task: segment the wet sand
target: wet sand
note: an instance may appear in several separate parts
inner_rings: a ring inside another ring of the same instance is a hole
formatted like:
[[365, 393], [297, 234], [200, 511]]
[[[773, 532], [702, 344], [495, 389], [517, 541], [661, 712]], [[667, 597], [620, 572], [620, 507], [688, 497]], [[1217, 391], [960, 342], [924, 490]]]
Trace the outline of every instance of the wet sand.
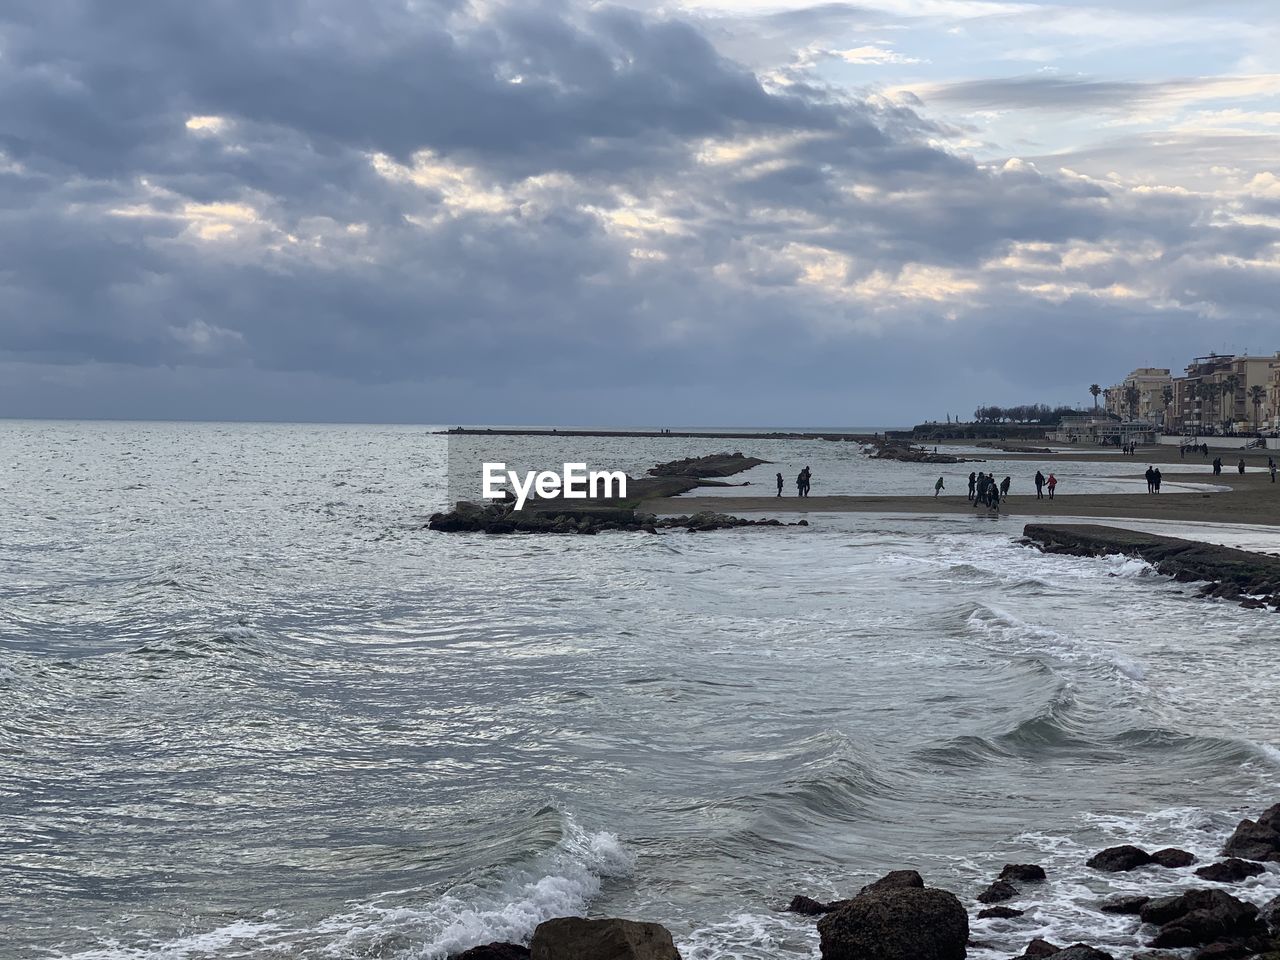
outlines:
[[[1164, 483], [1212, 483], [1231, 488], [1220, 492], [1165, 492], [1154, 496], [1139, 489], [1138, 493], [1064, 495], [1061, 485], [1056, 499], [1037, 500], [1034, 494], [1009, 497], [1001, 502], [1000, 515], [1036, 517], [1079, 517], [1241, 523], [1280, 526], [1280, 483], [1272, 484], [1267, 473], [1259, 469], [1247, 474], [1227, 473], [1215, 478], [1206, 468], [1193, 472], [1162, 472]], [[645, 501], [640, 509], [660, 515], [690, 514], [701, 511], [728, 513], [796, 513], [845, 512], [992, 515], [988, 507], [975, 507], [963, 496], [844, 496], [778, 497], [766, 496], [681, 497]], [[1138, 461], [1134, 471], [1139, 480], [1148, 461]], [[1083, 459], [1075, 456], [1056, 459]]]

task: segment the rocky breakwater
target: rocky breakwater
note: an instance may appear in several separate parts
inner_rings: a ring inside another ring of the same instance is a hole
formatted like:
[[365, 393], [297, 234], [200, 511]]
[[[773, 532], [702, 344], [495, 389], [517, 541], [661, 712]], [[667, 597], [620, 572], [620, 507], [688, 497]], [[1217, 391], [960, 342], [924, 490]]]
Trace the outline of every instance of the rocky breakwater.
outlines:
[[458, 502], [451, 511], [432, 514], [426, 528], [443, 532], [594, 534], [611, 531], [626, 531], [656, 533], [660, 530], [680, 528], [693, 533], [748, 526], [768, 527], [809, 525], [807, 519], [789, 524], [766, 518], [750, 520], [705, 510], [690, 516], [662, 517], [636, 509], [642, 501], [676, 496], [702, 485], [724, 485], [719, 479], [767, 462], [738, 453], [722, 453], [704, 457], [684, 459], [655, 465], [644, 478], [627, 480], [627, 496], [570, 500], [561, 498], [529, 499], [519, 511], [511, 501]]
[[740, 452], [733, 452], [678, 460], [657, 464], [646, 472], [651, 477], [679, 477], [695, 479], [721, 478], [738, 474], [754, 467], [769, 462], [757, 458], [745, 456]]
[[904, 462], [935, 464], [950, 464], [971, 462], [964, 458], [949, 454], [937, 453], [925, 447], [917, 447], [905, 440], [882, 438], [876, 438], [868, 444], [874, 452], [870, 455], [872, 459], [886, 459]]
[[[1280, 960], [1280, 896], [1260, 906], [1230, 892], [1259, 874], [1280, 861], [1280, 803], [1255, 819], [1242, 819], [1222, 848], [1223, 861], [1200, 866], [1192, 853], [1172, 846], [1151, 852], [1130, 843], [1102, 849], [1082, 865], [1100, 877], [1124, 873], [1127, 889], [1146, 885], [1151, 894], [1128, 893], [1100, 900], [1093, 905], [1099, 913], [1133, 918], [1131, 933], [1119, 937], [1113, 925], [1107, 933], [1109, 947], [1137, 960]], [[978, 947], [989, 955], [993, 946], [971, 939], [970, 910], [978, 921], [997, 920], [1012, 930], [1025, 923], [1029, 939], [1016, 960], [1051, 957], [1057, 960], [1116, 960], [1113, 952], [1085, 942], [1059, 946], [1033, 934], [1052, 925], [1052, 913], [1061, 903], [1045, 885], [1051, 879], [1039, 864], [1009, 863], [968, 905], [952, 892], [929, 886], [915, 869], [898, 869], [864, 886], [851, 898], [825, 902], [798, 894], [784, 910], [816, 918], [822, 960], [961, 960]], [[669, 930], [659, 924], [620, 919], [561, 917], [538, 924], [529, 943], [491, 943], [453, 956], [454, 960], [681, 960]], [[1187, 887], [1192, 875], [1210, 885]]]
[[1151, 564], [1158, 572], [1183, 582], [1202, 582], [1201, 595], [1236, 600], [1246, 607], [1280, 609], [1280, 557], [1193, 541], [1098, 525], [1026, 524], [1023, 541], [1046, 552], [1082, 556], [1122, 555], [1141, 559]]
[[478, 532], [490, 534], [597, 534], [612, 531], [657, 533], [661, 530], [683, 529], [689, 532], [703, 532], [740, 527], [808, 526], [808, 520], [786, 523], [770, 518], [748, 519], [707, 511], [687, 516], [661, 517], [629, 508], [605, 507], [561, 508], [515, 510], [510, 504], [459, 502], [451, 512], [433, 514], [427, 524], [428, 529], [443, 532]]

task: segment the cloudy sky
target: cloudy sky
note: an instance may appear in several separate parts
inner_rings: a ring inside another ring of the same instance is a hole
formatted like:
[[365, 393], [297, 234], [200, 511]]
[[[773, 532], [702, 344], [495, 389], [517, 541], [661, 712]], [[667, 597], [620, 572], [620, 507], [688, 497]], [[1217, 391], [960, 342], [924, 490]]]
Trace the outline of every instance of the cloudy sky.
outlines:
[[1111, 383], [1136, 365], [1180, 366], [1198, 352], [1280, 351], [1280, 20], [1272, 0], [1057, 0], [876, 0], [863, 4], [777, 0], [588, 3], [553, 0], [129, 0], [11, 0], [0, 7], [0, 415], [611, 424], [885, 425], [971, 412], [978, 403], [1089, 402], [1088, 383]]

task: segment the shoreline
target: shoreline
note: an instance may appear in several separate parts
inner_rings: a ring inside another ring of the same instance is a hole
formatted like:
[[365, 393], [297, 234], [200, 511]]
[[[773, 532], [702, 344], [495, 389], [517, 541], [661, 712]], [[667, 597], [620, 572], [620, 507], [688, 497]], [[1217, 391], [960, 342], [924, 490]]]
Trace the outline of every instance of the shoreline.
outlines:
[[[1247, 524], [1280, 527], [1280, 483], [1272, 484], [1267, 473], [1212, 476], [1212, 481], [1229, 489], [1216, 492], [1061, 494], [1055, 499], [1038, 499], [1033, 495], [1015, 495], [1002, 499], [999, 515], [1044, 518], [1087, 518]], [[691, 514], [706, 511], [729, 513], [914, 513], [987, 518], [996, 514], [984, 507], [976, 507], [964, 496], [933, 497], [928, 495], [775, 497], [767, 496], [685, 496], [643, 500], [639, 509], [659, 515]], [[1167, 483], [1205, 482], [1211, 474], [1166, 474]]]

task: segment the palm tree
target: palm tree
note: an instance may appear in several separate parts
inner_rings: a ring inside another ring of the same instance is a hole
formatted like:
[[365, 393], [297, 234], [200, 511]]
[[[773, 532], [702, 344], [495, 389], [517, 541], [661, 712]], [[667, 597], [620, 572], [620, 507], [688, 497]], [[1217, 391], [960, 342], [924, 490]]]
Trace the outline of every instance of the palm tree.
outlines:
[[1205, 411], [1208, 406], [1218, 401], [1222, 394], [1222, 384], [1215, 381], [1201, 381], [1199, 393], [1202, 401], [1200, 421], [1203, 426], [1205, 419]]
[[1240, 379], [1236, 374], [1232, 373], [1227, 375], [1223, 380], [1221, 386], [1224, 400], [1230, 398], [1230, 408], [1228, 413], [1224, 418], [1224, 424], [1235, 420], [1236, 392], [1240, 383]]
[[1249, 388], [1248, 393], [1248, 398], [1251, 402], [1254, 408], [1254, 422], [1255, 432], [1259, 431], [1260, 408], [1266, 397], [1266, 391], [1263, 386], [1256, 384]]
[[1141, 396], [1140, 390], [1134, 385], [1130, 385], [1124, 388], [1123, 397], [1129, 412], [1129, 419], [1132, 421], [1137, 419], [1137, 410]]
[[1094, 410], [1096, 414], [1098, 406], [1098, 396], [1101, 394], [1102, 390], [1099, 384], [1095, 383], [1090, 385], [1089, 391], [1093, 398], [1094, 402]]
[[1169, 409], [1173, 401], [1175, 392], [1172, 384], [1167, 384], [1162, 387], [1161, 394], [1163, 405], [1163, 422], [1165, 431], [1168, 432], [1170, 421]]

